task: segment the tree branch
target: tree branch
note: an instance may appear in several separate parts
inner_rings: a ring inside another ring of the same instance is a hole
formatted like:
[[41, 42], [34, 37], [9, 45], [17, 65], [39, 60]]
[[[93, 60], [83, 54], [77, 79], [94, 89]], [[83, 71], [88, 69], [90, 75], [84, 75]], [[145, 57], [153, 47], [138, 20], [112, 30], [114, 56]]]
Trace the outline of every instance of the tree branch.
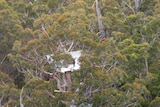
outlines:
[[42, 72], [51, 76], [55, 79], [57, 83], [57, 88], [60, 90], [54, 90], [54, 92], [65, 92], [65, 91], [62, 87], [61, 81], [57, 76], [52, 73], [47, 72], [43, 70]]
[[55, 97], [52, 93], [47, 90], [46, 91], [49, 95], [50, 97], [55, 98]]
[[0, 64], [2, 65], [7, 56], [5, 55]]
[[2, 107], [2, 102], [4, 95], [4, 94], [3, 92], [0, 98], [0, 107]]
[[100, 36], [100, 38], [108, 37], [109, 36], [108, 33], [109, 35], [108, 30], [104, 31], [104, 29], [101, 19], [101, 14], [98, 4], [98, 0], [95, 0], [96, 7], [96, 11], [97, 15], [98, 25]]
[[22, 102], [23, 98], [22, 97], [24, 87], [22, 87], [20, 95], [20, 107], [24, 107], [23, 103]]
[[124, 0], [122, 0], [123, 3], [132, 10], [134, 14], [136, 13], [134, 9], [128, 4], [126, 4], [128, 3], [124, 1]]
[[70, 46], [67, 51], [69, 52], [69, 50], [70, 52], [73, 46], [74, 42], [73, 40]]

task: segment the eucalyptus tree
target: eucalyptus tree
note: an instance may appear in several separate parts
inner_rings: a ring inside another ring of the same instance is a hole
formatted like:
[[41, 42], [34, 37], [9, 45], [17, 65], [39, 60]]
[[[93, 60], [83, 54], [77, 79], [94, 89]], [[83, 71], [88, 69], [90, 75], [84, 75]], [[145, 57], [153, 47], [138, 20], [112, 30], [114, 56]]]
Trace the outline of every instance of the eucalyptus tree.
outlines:
[[8, 60], [7, 55], [8, 54], [12, 51], [13, 42], [16, 40], [17, 36], [18, 33], [16, 33], [21, 31], [17, 31], [19, 27], [20, 29], [21, 27], [21, 23], [17, 14], [16, 15], [12, 7], [10, 7], [6, 1], [7, 0], [1, 0], [0, 3], [0, 17], [1, 15], [0, 20], [0, 67], [1, 71], [6, 72], [12, 77], [14, 77], [18, 75], [14, 74], [14, 70], [16, 70], [12, 67], [12, 63]]
[[5, 73], [1, 71], [0, 74], [1, 81], [0, 82], [0, 105], [1, 107], [6, 106], [14, 106], [19, 105], [19, 102], [17, 102], [19, 99], [19, 89], [17, 89], [17, 87], [15, 85], [13, 80]]
[[[81, 106], [85, 105], [92, 106], [143, 106], [147, 105], [150, 97], [156, 97], [155, 93], [152, 89], [158, 89], [158, 86], [153, 85], [154, 81], [158, 82], [158, 67], [154, 68], [154, 65], [159, 66], [159, 23], [158, 6], [158, 1], [155, 0], [154, 3], [157, 2], [156, 7], [148, 0], [143, 1], [139, 0], [132, 1], [128, 0], [79, 0], [29, 0], [13, 2], [8, 0], [8, 4], [13, 7], [15, 13], [19, 15], [22, 25], [17, 24], [13, 27], [16, 39], [13, 44], [12, 51], [8, 56], [16, 69], [20, 72], [24, 74], [25, 80], [25, 84], [22, 89], [21, 94], [21, 104], [27, 106], [51, 106]], [[66, 66], [75, 61], [70, 54], [72, 51], [76, 51], [79, 50], [83, 53], [79, 59], [81, 68], [74, 72], [67, 72], [63, 73], [59, 70], [62, 66]], [[48, 54], [51, 58], [52, 63], [48, 63], [46, 57]], [[69, 86], [67, 86], [67, 77], [69, 81]], [[155, 15], [151, 12], [153, 11], [157, 14]], [[151, 11], [147, 10], [151, 7]]]

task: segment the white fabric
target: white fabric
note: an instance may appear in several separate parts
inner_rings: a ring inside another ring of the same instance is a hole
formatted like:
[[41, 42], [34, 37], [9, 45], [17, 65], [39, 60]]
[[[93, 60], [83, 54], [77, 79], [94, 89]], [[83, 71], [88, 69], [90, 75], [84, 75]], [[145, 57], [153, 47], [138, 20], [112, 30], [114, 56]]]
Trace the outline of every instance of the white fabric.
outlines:
[[[61, 72], [64, 73], [68, 71], [74, 71], [80, 69], [80, 65], [79, 58], [81, 55], [81, 51], [71, 51], [73, 52], [69, 52], [69, 53], [75, 61], [75, 64], [69, 64], [68, 67], [64, 67], [62, 64], [62, 67], [60, 69]], [[53, 63], [54, 59], [52, 58], [53, 54], [49, 54], [51, 55], [47, 55], [45, 56], [47, 61], [49, 64]]]

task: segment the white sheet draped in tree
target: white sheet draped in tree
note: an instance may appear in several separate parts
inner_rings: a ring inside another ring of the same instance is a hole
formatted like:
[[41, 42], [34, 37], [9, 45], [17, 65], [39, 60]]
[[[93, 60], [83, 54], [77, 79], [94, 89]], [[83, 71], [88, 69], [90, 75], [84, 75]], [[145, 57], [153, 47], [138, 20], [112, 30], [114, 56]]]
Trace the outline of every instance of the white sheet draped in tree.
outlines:
[[[79, 70], [80, 69], [80, 65], [79, 58], [80, 57], [82, 52], [80, 51], [70, 51], [72, 52], [67, 53], [71, 55], [74, 60], [75, 63], [73, 64], [68, 64], [68, 65], [66, 68], [63, 64], [61, 68], [59, 68], [59, 71], [63, 73], [67, 72], [68, 71], [72, 71]], [[49, 55], [47, 55], [45, 56], [47, 61], [49, 64], [54, 63], [56, 62], [54, 62], [55, 60], [51, 57], [55, 55], [51, 54]]]

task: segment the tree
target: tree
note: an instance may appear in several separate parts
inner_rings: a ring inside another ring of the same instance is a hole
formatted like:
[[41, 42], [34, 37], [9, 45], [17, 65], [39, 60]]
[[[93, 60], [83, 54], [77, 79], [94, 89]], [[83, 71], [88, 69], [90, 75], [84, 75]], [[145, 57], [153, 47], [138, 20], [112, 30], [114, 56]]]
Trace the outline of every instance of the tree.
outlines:
[[0, 91], [1, 89], [0, 94], [0, 106], [14, 106], [18, 105], [17, 99], [18, 101], [19, 97], [19, 91], [15, 85], [14, 84], [13, 80], [5, 73], [4, 74], [1, 70], [0, 75], [1, 79], [0, 86]]
[[20, 76], [17, 75], [21, 75], [20, 74], [16, 72], [17, 71], [13, 68], [12, 64], [14, 64], [8, 60], [10, 59], [6, 56], [11, 52], [12, 52], [12, 50], [13, 42], [18, 38], [20, 37], [18, 36], [21, 29], [22, 29], [21, 24], [21, 23], [18, 16], [13, 9], [13, 8], [8, 5], [7, 1], [3, 0], [1, 0], [0, 3], [1, 10], [0, 11], [0, 27], [1, 25], [0, 29], [0, 33], [1, 31], [0, 36], [0, 70], [7, 73], [14, 79]]
[[109, 34], [107, 28], [105, 32], [101, 19], [101, 12], [99, 8], [98, 0], [95, 0], [96, 8], [97, 15], [98, 25], [100, 36], [100, 38], [109, 37]]
[[[159, 96], [159, 49], [159, 0], [149, 1], [151, 0], [19, 0], [15, 1], [11, 0], [1, 0], [0, 5], [1, 10], [0, 13], [1, 24], [0, 45], [2, 50], [0, 52], [1, 68], [5, 71], [14, 71], [14, 73], [10, 73], [14, 78], [14, 83], [21, 89], [17, 89], [13, 84], [13, 79], [11, 83], [4, 85], [5, 78], [3, 78], [0, 87], [3, 91], [0, 91], [1, 102], [1, 106], [8, 104], [8, 106], [20, 106], [37, 107], [42, 106], [53, 107], [74, 106], [85, 106], [89, 107], [94, 106], [145, 106], [157, 106], [159, 100], [158, 96]], [[75, 61], [71, 54], [71, 53], [76, 51], [82, 52], [79, 60], [80, 62], [80, 69], [75, 69], [78, 71], [70, 72], [73, 70], [64, 71], [62, 74], [62, 68], [68, 68], [70, 64], [74, 65]], [[1, 76], [10, 79], [10, 77], [0, 74]], [[49, 56], [50, 58], [50, 62], [45, 58]], [[10, 66], [7, 68], [8, 62]]]

